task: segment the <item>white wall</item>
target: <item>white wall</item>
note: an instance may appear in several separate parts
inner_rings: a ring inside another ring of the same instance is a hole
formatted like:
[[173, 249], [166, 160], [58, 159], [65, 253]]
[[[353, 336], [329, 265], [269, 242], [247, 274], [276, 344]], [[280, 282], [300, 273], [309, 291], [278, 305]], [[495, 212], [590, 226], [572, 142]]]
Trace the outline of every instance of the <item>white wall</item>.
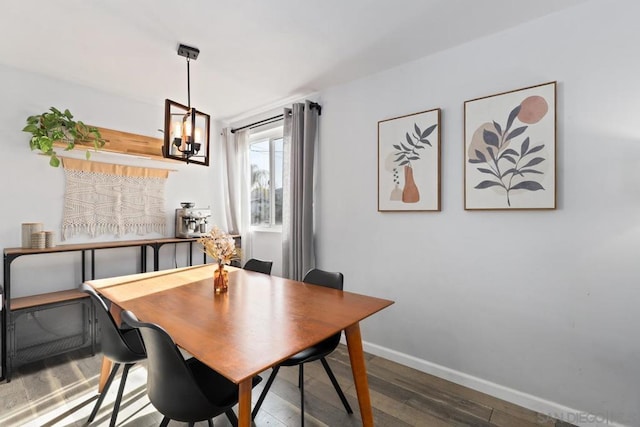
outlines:
[[273, 262], [271, 274], [275, 276], [282, 276], [282, 233], [278, 231], [254, 231], [251, 242], [252, 246], [251, 251], [251, 257], [254, 258], [264, 260], [269, 260]]
[[[1, 200], [0, 245], [4, 248], [21, 246], [21, 222], [43, 222], [45, 229], [55, 231], [59, 241], [63, 209], [64, 179], [63, 169], [48, 167], [48, 158], [29, 151], [29, 134], [21, 132], [27, 116], [44, 112], [51, 106], [70, 109], [76, 118], [93, 125], [152, 136], [163, 137], [156, 129], [163, 127], [164, 100], [160, 94], [158, 105], [151, 105], [117, 97], [85, 87], [0, 65], [0, 89], [2, 102], [0, 106], [0, 176], [1, 180], [0, 195]], [[148, 167], [175, 169], [166, 182], [165, 205], [167, 224], [166, 236], [174, 236], [174, 211], [181, 201], [193, 201], [200, 207], [212, 206], [214, 223], [223, 223], [222, 206], [215, 198], [219, 196], [220, 170], [216, 168], [219, 127], [217, 123], [212, 124], [212, 139], [211, 166], [187, 165], [183, 163], [156, 161], [106, 153], [93, 153], [92, 160]], [[74, 264], [79, 265], [79, 253], [21, 257], [14, 261], [12, 271], [12, 297], [76, 287], [80, 281], [79, 267], [73, 268]], [[99, 277], [136, 272], [139, 267], [138, 248], [97, 251], [98, 267], [96, 272]], [[184, 266], [187, 261], [186, 245], [179, 245], [175, 261], [173, 247], [167, 246], [161, 250], [161, 267]], [[148, 238], [158, 238], [160, 234], [148, 234], [143, 236], [133, 235], [120, 236], [102, 235], [92, 239], [88, 236], [77, 236], [62, 243], [71, 243]], [[194, 244], [194, 258], [198, 263], [202, 259]], [[82, 157], [84, 152], [69, 152], [69, 156]]]
[[[640, 62], [638, 52], [640, 4], [633, 1], [600, 0], [365, 78], [323, 92], [318, 200], [318, 266], [345, 272], [345, 289], [391, 299], [397, 303], [362, 323], [367, 349], [543, 411], [565, 411], [565, 417], [579, 424], [581, 410], [626, 425], [640, 425], [640, 342], [637, 338], [640, 292]], [[463, 101], [556, 80], [558, 84], [558, 209], [553, 211], [463, 211]], [[442, 213], [377, 213], [377, 121], [438, 107], [442, 109]]]

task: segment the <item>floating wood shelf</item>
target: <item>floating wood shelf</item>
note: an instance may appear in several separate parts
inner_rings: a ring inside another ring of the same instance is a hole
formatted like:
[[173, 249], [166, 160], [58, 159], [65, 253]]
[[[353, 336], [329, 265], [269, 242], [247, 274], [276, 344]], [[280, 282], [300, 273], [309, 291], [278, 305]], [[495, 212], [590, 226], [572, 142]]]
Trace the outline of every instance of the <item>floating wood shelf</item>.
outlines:
[[[97, 151], [101, 151], [145, 157], [154, 160], [171, 161], [176, 161], [170, 159], [164, 158], [162, 154], [163, 144], [163, 139], [115, 130], [105, 128], [97, 127], [103, 139], [105, 139], [105, 145]], [[75, 143], [75, 149], [86, 150], [94, 150], [93, 143], [80, 141]], [[55, 143], [56, 146], [62, 147], [66, 147], [65, 143]]]

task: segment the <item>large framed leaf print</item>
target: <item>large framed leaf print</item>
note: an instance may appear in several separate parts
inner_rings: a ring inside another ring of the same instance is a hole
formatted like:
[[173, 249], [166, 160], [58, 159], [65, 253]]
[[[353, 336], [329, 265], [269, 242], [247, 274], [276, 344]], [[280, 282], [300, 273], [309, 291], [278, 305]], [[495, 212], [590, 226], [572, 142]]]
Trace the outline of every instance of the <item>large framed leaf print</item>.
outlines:
[[464, 180], [465, 210], [556, 209], [556, 81], [534, 86], [466, 101], [464, 105]]
[[440, 211], [440, 109], [430, 110], [384, 120], [378, 122], [378, 211]]

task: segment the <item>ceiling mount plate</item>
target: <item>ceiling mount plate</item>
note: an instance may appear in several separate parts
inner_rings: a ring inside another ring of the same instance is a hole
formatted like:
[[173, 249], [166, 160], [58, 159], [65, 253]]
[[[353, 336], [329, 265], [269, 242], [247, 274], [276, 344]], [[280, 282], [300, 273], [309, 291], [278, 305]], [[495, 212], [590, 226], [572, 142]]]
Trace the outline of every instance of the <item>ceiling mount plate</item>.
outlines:
[[192, 47], [186, 45], [180, 44], [178, 48], [178, 55], [180, 56], [187, 57], [185, 58], [196, 60], [199, 54], [199, 49]]

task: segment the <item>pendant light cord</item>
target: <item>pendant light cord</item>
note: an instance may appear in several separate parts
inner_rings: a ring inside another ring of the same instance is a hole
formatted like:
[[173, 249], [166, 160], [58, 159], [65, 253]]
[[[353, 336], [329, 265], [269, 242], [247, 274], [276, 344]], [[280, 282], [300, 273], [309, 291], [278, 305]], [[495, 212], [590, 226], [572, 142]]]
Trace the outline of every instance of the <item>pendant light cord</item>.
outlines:
[[188, 106], [189, 110], [191, 108], [190, 105], [190, 59], [191, 58], [187, 57], [187, 78], [188, 102]]

